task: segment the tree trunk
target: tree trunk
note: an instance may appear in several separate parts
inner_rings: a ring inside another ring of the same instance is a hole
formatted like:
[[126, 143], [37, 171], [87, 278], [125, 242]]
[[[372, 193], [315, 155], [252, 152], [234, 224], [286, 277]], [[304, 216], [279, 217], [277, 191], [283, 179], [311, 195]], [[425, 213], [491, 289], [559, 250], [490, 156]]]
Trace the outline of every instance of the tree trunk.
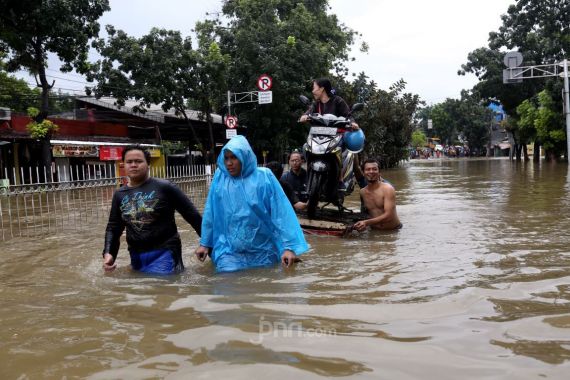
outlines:
[[540, 160], [540, 143], [537, 141], [535, 141], [533, 149], [533, 161], [535, 162], [539, 162]]
[[[47, 80], [43, 55], [43, 51], [41, 41], [38, 40], [34, 46], [36, 55], [37, 69], [37, 74], [39, 77], [39, 83], [36, 84], [41, 88], [41, 106], [40, 111], [35, 120], [39, 123], [46, 119], [49, 114], [49, 93], [55, 82], [55, 81], [50, 85]], [[52, 158], [50, 142], [51, 133], [41, 141], [42, 149], [41, 148], [42, 155], [41, 160], [42, 166], [46, 167], [46, 174], [51, 168]]]
[[208, 112], [206, 116], [207, 117], [207, 121], [209, 133], [210, 143], [210, 148], [212, 152], [215, 152], [215, 142], [213, 132], [213, 126], [210, 112]]
[[[47, 183], [51, 181], [51, 175], [50, 175], [52, 168], [52, 158], [51, 145], [48, 136], [48, 138], [41, 140], [42, 161], [42, 165], [46, 168], [39, 168], [39, 177], [43, 182]], [[44, 177], [45, 174], [45, 179]]]
[[191, 131], [192, 136], [196, 144], [201, 145], [203, 146], [201, 141], [198, 136], [192, 123], [188, 117], [184, 109], [180, 110], [179, 110], [183, 116], [187, 124]]
[[516, 141], [515, 141], [513, 133], [509, 131], [508, 134], [508, 138], [510, 146], [509, 153], [509, 160], [513, 160], [514, 155], [516, 147]]
[[492, 145], [491, 146], [492, 142], [491, 140], [492, 132], [492, 128], [490, 125], [489, 130], [489, 138], [487, 142], [487, 146], [486, 157], [491, 157], [492, 155], [491, 151]]
[[521, 154], [523, 145], [518, 143], [516, 144], [515, 145], [515, 157], [516, 161], [521, 161]]

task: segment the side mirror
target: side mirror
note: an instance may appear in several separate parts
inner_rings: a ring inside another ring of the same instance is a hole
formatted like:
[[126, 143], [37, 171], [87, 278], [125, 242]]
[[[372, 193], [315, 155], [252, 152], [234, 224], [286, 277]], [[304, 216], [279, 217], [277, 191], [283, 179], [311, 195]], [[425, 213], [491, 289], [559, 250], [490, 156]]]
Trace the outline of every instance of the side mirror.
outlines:
[[364, 103], [355, 103], [352, 107], [351, 112], [357, 112], [362, 110], [363, 108], [364, 110]]
[[311, 102], [306, 96], [302, 95], [300, 97], [299, 95], [299, 100], [305, 105], [310, 105], [311, 103]]

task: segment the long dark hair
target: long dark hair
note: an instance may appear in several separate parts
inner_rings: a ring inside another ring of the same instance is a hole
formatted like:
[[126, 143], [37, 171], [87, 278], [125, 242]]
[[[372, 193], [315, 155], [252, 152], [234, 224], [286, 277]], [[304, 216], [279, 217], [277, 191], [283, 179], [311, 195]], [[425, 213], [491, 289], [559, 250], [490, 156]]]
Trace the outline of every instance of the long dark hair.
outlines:
[[315, 83], [320, 87], [323, 88], [329, 97], [333, 97], [334, 95], [332, 91], [332, 85], [329, 79], [327, 78], [319, 78], [312, 81]]

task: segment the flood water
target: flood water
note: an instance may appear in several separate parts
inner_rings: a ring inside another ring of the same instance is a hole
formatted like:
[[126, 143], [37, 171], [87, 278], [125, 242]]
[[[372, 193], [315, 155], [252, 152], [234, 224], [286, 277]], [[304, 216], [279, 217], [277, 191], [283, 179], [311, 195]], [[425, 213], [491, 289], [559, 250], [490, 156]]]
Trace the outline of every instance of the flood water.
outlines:
[[[216, 275], [209, 263], [201, 264], [192, 255], [198, 238], [185, 222], [179, 221], [184, 247], [185, 273], [172, 277], [150, 277], [131, 272], [123, 242], [118, 261], [119, 269], [110, 275], [103, 274], [101, 254], [104, 223], [97, 222], [92, 228], [33, 237], [17, 237], [0, 243], [0, 379], [88, 378], [95, 379], [186, 378], [277, 379], [346, 377], [384, 379], [566, 379], [570, 371], [570, 180], [567, 164], [517, 163], [506, 160], [422, 160], [382, 173], [397, 189], [398, 214], [405, 227], [397, 232], [372, 232], [349, 238], [307, 236], [312, 248], [298, 267], [288, 272], [279, 267]], [[352, 196], [348, 203], [358, 206], [357, 197]]]

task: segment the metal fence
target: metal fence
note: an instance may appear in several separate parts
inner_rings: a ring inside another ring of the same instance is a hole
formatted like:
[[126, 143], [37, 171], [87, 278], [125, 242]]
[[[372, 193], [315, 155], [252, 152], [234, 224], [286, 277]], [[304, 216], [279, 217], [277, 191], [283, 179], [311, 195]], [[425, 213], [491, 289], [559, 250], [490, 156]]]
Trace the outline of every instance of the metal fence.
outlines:
[[[32, 237], [60, 231], [75, 231], [89, 228], [107, 221], [114, 191], [122, 184], [126, 183], [126, 177], [115, 176], [114, 166], [101, 164], [80, 166], [73, 168], [66, 167], [67, 174], [62, 174], [61, 167], [44, 174], [43, 178], [49, 178], [47, 181], [16, 184], [17, 175], [3, 179], [0, 185], [0, 240], [7, 240], [14, 237]], [[203, 207], [214, 170], [213, 166], [173, 166], [156, 168], [150, 167], [151, 176], [166, 179], [176, 184], [187, 194], [198, 208]], [[29, 178], [42, 178], [38, 168], [28, 168]], [[20, 179], [26, 178], [24, 169], [20, 169]]]

